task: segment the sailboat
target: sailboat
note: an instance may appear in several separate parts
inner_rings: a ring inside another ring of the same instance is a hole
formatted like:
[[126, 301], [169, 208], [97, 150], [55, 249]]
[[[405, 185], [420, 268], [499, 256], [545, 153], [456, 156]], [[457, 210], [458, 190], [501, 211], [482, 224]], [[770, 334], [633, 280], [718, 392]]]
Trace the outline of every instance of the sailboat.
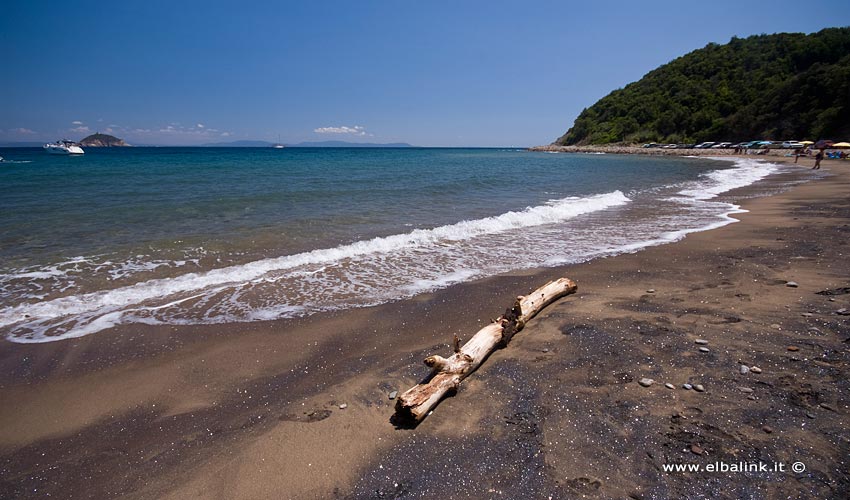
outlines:
[[272, 145], [272, 148], [278, 149], [282, 149], [285, 148], [285, 144], [284, 146], [280, 141], [280, 136], [279, 134], [278, 141], [278, 142]]

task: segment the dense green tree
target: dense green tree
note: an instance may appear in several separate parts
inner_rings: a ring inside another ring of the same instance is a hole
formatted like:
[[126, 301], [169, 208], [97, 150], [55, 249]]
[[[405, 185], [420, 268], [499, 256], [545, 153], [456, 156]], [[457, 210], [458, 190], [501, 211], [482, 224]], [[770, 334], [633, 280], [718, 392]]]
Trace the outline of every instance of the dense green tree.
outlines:
[[574, 124], [556, 143], [562, 145], [604, 144], [614, 142], [690, 142], [710, 140], [739, 141], [758, 139], [776, 140], [825, 138], [843, 140], [850, 139], [850, 27], [825, 29], [815, 34], [790, 34], [758, 35], [743, 39], [734, 37], [725, 45], [711, 43], [650, 72], [638, 81], [616, 90], [581, 112]]

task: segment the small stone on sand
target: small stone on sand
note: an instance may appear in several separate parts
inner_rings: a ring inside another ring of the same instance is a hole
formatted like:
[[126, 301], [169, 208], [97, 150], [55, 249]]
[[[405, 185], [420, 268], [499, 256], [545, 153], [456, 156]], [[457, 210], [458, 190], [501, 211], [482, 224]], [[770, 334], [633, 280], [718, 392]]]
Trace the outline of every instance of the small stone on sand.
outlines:
[[739, 368], [739, 372], [743, 375], [745, 375], [750, 372], [750, 368], [748, 366], [744, 365], [740, 365]]
[[690, 390], [694, 387], [690, 384], [688, 383], [684, 383], [682, 387], [686, 390]]
[[654, 382], [654, 380], [649, 378], [641, 378], [638, 382], [641, 386], [646, 387], [647, 387], [651, 386]]
[[753, 366], [749, 368], [752, 373], [758, 374], [762, 373], [762, 369], [756, 366]]
[[706, 353], [710, 352], [710, 349], [706, 347], [700, 347], [699, 350], [701, 352]]
[[762, 427], [762, 429], [764, 432], [769, 434], [773, 432], [773, 431], [772, 427], [766, 425]]
[[391, 391], [393, 392], [389, 393], [388, 398], [391, 400], [395, 399], [397, 396], [398, 391]]
[[793, 352], [799, 351], [799, 347], [795, 346], [790, 346], [786, 348], [788, 349], [786, 350]]
[[665, 383], [665, 387], [669, 389], [675, 389], [675, 386], [673, 384], [669, 383]]
[[650, 293], [655, 293], [655, 289], [649, 289], [645, 292], [652, 294]]
[[793, 281], [789, 281], [785, 283], [787, 287], [795, 288], [799, 286], [798, 283], [797, 283]]
[[696, 338], [695, 343], [701, 345], [706, 345], [708, 344], [708, 340], [702, 339], [697, 339]]
[[751, 388], [745, 387], [741, 387], [738, 389], [742, 392], [749, 394], [749, 393], [753, 393], [753, 389]]
[[704, 451], [701, 447], [693, 443], [690, 447], [690, 451], [695, 454], [697, 455], [701, 455], [705, 452]]
[[346, 409], [348, 405], [345, 403], [343, 403], [339, 405], [339, 409]]
[[694, 390], [695, 390], [698, 392], [704, 392], [705, 390], [704, 386], [700, 384], [697, 384], [693, 386]]

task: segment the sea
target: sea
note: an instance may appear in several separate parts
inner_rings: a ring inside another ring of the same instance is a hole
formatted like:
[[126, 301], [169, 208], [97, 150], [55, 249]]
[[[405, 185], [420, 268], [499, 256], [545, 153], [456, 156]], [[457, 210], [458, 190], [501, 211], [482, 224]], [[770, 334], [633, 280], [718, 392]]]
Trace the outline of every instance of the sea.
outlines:
[[781, 173], [794, 168], [757, 160], [531, 152], [521, 149], [371, 148], [138, 148], [89, 148], [83, 156], [52, 156], [39, 149], [0, 149], [0, 335], [13, 343], [43, 343], [96, 334], [124, 325], [193, 325], [274, 320], [387, 303], [499, 273], [582, 262], [676, 241], [691, 232], [704, 231], [735, 222], [731, 215], [742, 212], [735, 189], [750, 186], [764, 194], [782, 188]]

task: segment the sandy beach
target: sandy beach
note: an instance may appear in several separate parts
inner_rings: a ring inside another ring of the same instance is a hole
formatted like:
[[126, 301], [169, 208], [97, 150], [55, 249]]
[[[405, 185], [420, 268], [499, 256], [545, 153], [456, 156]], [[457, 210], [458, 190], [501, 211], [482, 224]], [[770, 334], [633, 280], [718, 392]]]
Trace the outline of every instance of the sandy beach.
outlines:
[[[824, 160], [824, 176], [769, 197], [745, 199], [738, 223], [688, 236], [680, 242], [577, 265], [496, 276], [390, 304], [283, 321], [189, 327], [131, 326], [45, 345], [0, 342], [0, 498], [437, 498], [848, 498], [850, 490], [850, 280], [846, 245], [850, 235], [850, 162]], [[429, 374], [421, 359], [433, 353], [448, 355], [453, 334], [466, 340], [521, 295], [560, 275], [576, 280], [580, 291], [543, 310], [506, 348], [496, 352], [416, 429], [398, 429], [390, 422], [394, 403], [387, 395], [410, 387]], [[666, 471], [665, 465], [764, 464], [771, 470], [746, 472]], [[813, 158], [800, 158], [800, 169], [812, 167]], [[638, 383], [644, 377], [655, 381], [647, 388]], [[795, 161], [780, 155], [770, 161]]]

